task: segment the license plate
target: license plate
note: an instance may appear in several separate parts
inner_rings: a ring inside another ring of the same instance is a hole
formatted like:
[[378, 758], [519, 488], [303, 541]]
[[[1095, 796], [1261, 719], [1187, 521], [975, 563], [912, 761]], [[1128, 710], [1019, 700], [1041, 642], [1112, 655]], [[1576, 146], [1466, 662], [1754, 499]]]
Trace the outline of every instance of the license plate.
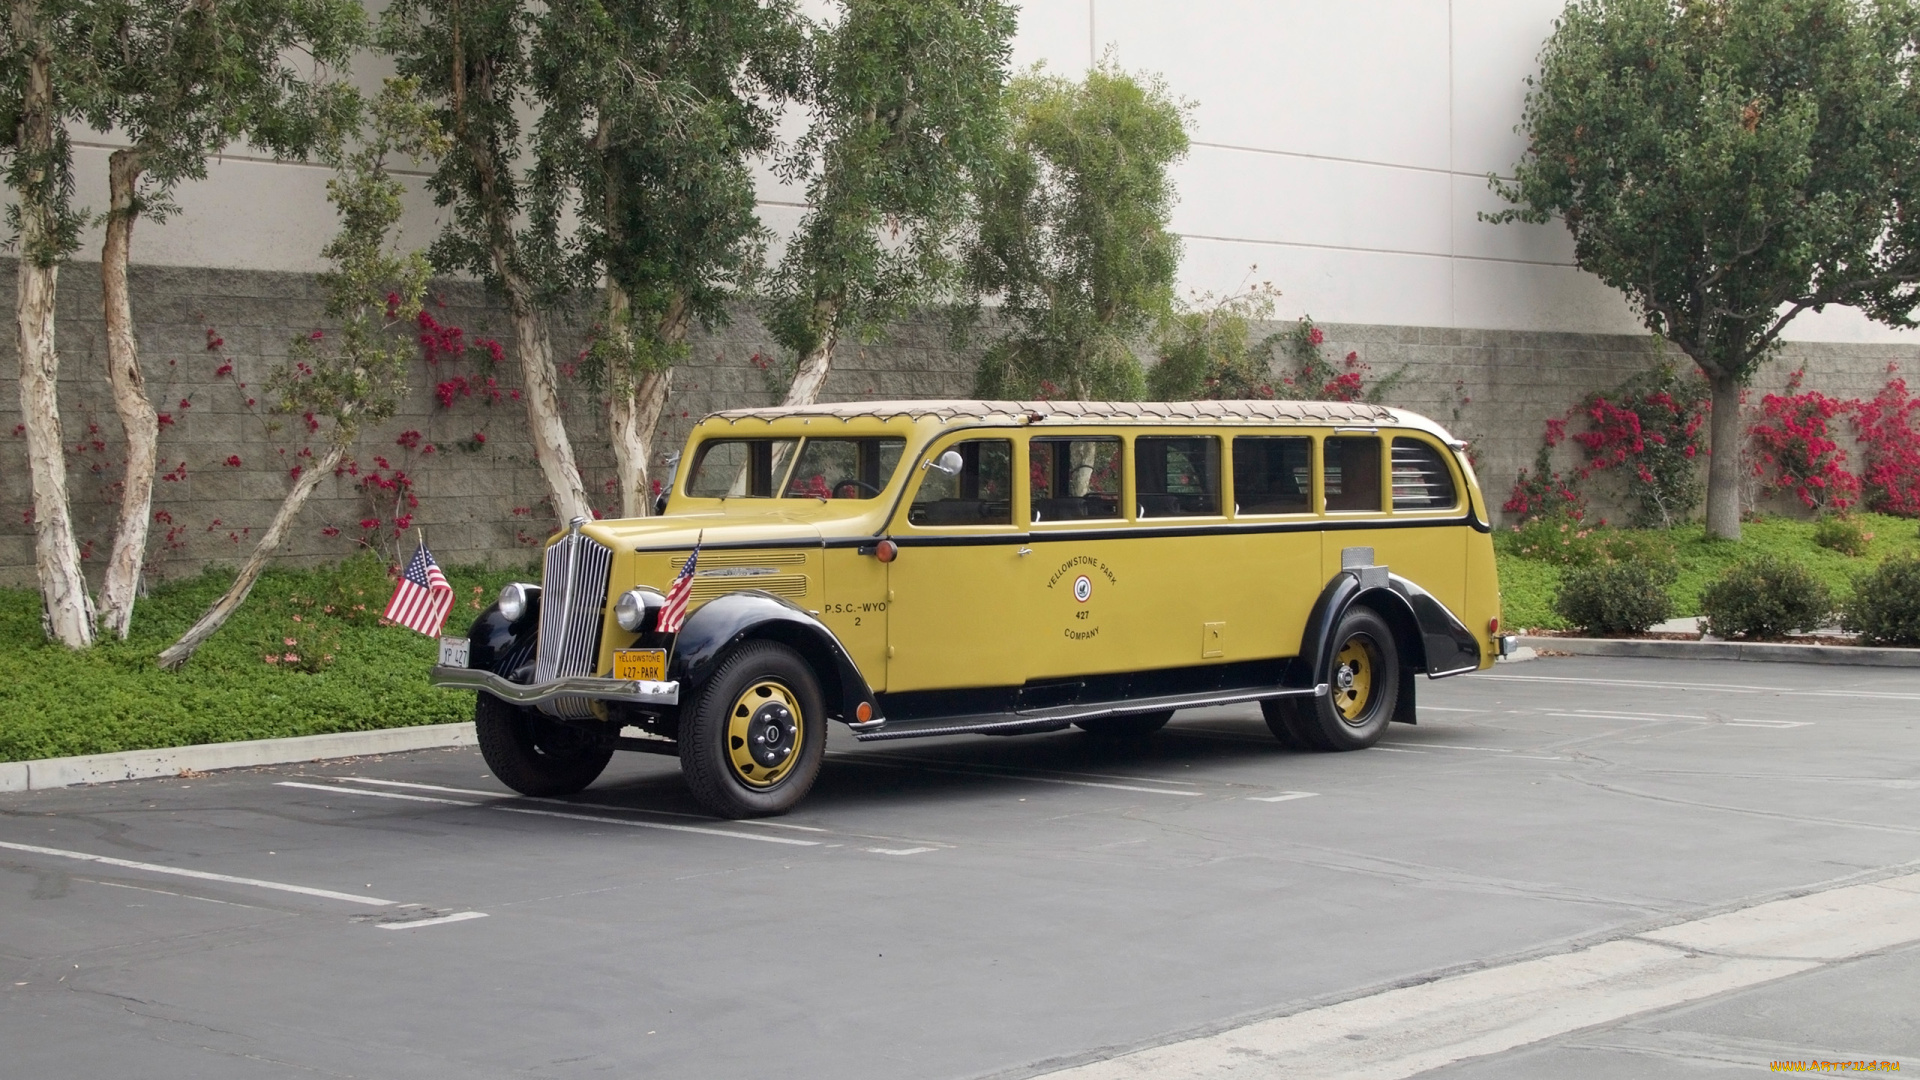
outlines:
[[666, 650], [658, 649], [640, 649], [636, 650], [616, 650], [614, 656], [614, 679], [625, 680], [665, 681]]
[[466, 638], [458, 637], [440, 637], [438, 641], [438, 665], [444, 667], [467, 668], [469, 664], [470, 641]]

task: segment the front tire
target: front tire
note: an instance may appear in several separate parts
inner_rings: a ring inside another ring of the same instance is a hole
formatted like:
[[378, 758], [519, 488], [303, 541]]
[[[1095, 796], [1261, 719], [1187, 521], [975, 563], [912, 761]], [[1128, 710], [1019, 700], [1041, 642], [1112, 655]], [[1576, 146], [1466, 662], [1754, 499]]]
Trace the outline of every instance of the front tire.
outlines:
[[1345, 612], [1336, 627], [1333, 653], [1329, 667], [1318, 676], [1329, 688], [1329, 694], [1308, 699], [1296, 697], [1262, 703], [1268, 724], [1283, 744], [1299, 743], [1316, 750], [1343, 751], [1367, 748], [1379, 740], [1396, 709], [1400, 682], [1400, 663], [1392, 628], [1384, 618], [1370, 608], [1354, 607]]
[[823, 696], [810, 666], [793, 650], [773, 642], [755, 641], [739, 645], [726, 656], [681, 721], [679, 750], [684, 779], [695, 798], [718, 817], [737, 818], [783, 814], [799, 803], [816, 779], [824, 755], [826, 724]]
[[614, 751], [594, 738], [590, 733], [546, 717], [534, 709], [517, 707], [483, 692], [477, 695], [475, 722], [477, 738], [484, 759], [495, 776], [512, 789], [528, 796], [556, 796], [573, 794], [587, 787], [603, 772]]
[[1173, 709], [1164, 711], [1098, 718], [1074, 722], [1076, 726], [1092, 736], [1114, 740], [1140, 739], [1149, 736], [1166, 725], [1174, 715]]

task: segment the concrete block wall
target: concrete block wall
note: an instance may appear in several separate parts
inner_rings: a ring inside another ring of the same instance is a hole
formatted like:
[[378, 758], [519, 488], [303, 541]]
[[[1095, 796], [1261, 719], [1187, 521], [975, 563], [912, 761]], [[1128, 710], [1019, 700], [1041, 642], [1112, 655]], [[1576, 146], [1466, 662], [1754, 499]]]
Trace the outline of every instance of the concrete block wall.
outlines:
[[[300, 417], [273, 416], [262, 384], [294, 338], [321, 327], [322, 292], [310, 275], [261, 271], [135, 267], [132, 298], [152, 400], [173, 421], [161, 430], [161, 472], [183, 477], [157, 482], [154, 508], [172, 520], [154, 523], [149, 567], [155, 578], [175, 577], [242, 558], [276, 509], [304, 447], [320, 453]], [[285, 555], [296, 564], [338, 559], [369, 543], [391, 554], [397, 549], [392, 492], [370, 493], [359, 482], [370, 471], [408, 473], [420, 503], [409, 513], [443, 563], [521, 562], [554, 524], [525, 433], [524, 406], [503, 396], [521, 383], [512, 357], [493, 371], [476, 347], [457, 363], [415, 367], [412, 390], [396, 418], [367, 433], [353, 454], [361, 473], [324, 480], [293, 532]], [[1646, 335], [1577, 334], [1326, 323], [1328, 356], [1358, 352], [1376, 380], [1405, 369], [1388, 401], [1429, 415], [1473, 443], [1482, 481], [1496, 509], [1538, 449], [1545, 419], [1562, 415], [1590, 391], [1614, 386], [1656, 361], [1659, 346]], [[119, 426], [105, 382], [98, 264], [75, 262], [62, 269], [58, 322], [63, 420], [74, 511], [93, 568], [103, 561], [118, 504]], [[844, 344], [825, 393], [834, 400], [969, 396], [975, 356], [951, 343], [940, 318], [903, 322], [880, 342]], [[778, 349], [750, 311], [729, 325], [694, 335], [656, 445], [656, 458], [679, 449], [693, 421], [717, 409], [775, 403], [781, 390], [753, 359], [778, 360]], [[30, 497], [20, 420], [14, 336], [0, 337], [0, 584], [28, 585], [33, 579]], [[1788, 371], [1806, 363], [1809, 385], [1843, 397], [1869, 397], [1885, 382], [1889, 363], [1920, 375], [1920, 348], [1905, 344], [1788, 344], [1753, 383], [1756, 394], [1784, 387]], [[568, 425], [590, 489], [603, 508], [616, 508], [602, 402], [582, 381], [563, 378]], [[501, 310], [472, 282], [436, 282], [430, 313], [439, 323], [462, 327], [466, 341], [512, 339]], [[443, 408], [434, 386], [459, 374], [481, 381], [491, 373], [504, 399], [488, 405], [484, 391]], [[556, 319], [550, 330], [562, 362], [578, 354], [589, 312]], [[12, 303], [12, 266], [0, 264], [0, 302]], [[415, 430], [434, 453], [405, 449], [396, 440]], [[1620, 514], [1602, 495], [1600, 513]], [[225, 343], [209, 351], [208, 330]]]

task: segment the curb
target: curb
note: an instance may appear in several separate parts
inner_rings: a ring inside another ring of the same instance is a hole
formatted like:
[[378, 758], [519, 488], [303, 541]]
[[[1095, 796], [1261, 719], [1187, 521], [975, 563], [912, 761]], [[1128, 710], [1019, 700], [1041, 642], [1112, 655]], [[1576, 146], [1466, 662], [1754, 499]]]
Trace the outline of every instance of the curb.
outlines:
[[1680, 641], [1637, 639], [1602, 639], [1523, 636], [1520, 643], [1537, 650], [1551, 650], [1578, 655], [1665, 659], [1726, 660], [1901, 668], [1920, 668], [1920, 649], [1723, 641]]
[[27, 791], [177, 775], [186, 770], [201, 772], [470, 745], [477, 743], [473, 723], [468, 722], [235, 742], [4, 763], [0, 763], [0, 792]]

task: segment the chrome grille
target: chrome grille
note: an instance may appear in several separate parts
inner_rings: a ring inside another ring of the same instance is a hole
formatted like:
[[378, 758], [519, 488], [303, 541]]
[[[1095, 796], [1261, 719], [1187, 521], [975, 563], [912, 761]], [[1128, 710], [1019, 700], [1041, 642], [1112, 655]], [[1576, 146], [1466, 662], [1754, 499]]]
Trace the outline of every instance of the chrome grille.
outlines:
[[[595, 675], [612, 559], [612, 550], [579, 533], [577, 525], [567, 536], [547, 549], [541, 605], [539, 642], [535, 666], [537, 683], [564, 677]], [[584, 718], [593, 715], [587, 698], [562, 697], [540, 705], [541, 710], [556, 716]]]

